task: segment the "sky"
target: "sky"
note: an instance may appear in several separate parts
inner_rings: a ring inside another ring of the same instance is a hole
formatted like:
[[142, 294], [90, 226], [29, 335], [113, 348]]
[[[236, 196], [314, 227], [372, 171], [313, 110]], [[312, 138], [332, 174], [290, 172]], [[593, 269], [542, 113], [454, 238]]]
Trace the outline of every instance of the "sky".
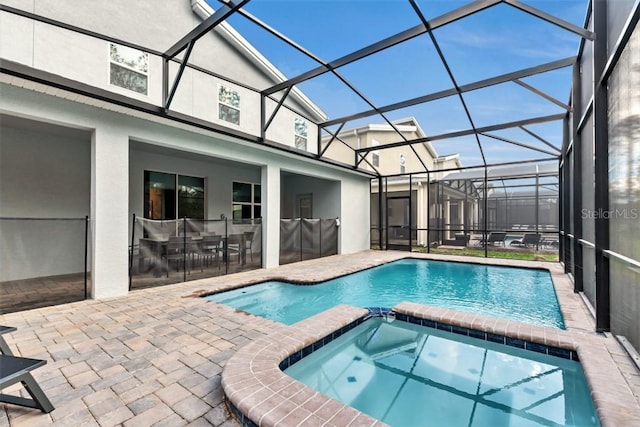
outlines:
[[[499, 5], [434, 30], [433, 34], [459, 86], [506, 73], [577, 55], [580, 40], [579, 36], [529, 15], [506, 4]], [[408, 0], [251, 0], [244, 9], [324, 61], [328, 62], [421, 23]], [[362, 99], [330, 72], [296, 85], [332, 119], [371, 109], [369, 102], [378, 107], [453, 87], [453, 83], [441, 61], [429, 36], [425, 34], [341, 68], [337, 72], [352, 84], [367, 100]], [[562, 113], [564, 109], [512, 82], [463, 94], [475, 128], [533, 117]], [[226, 20], [248, 40], [289, 79], [318, 66], [317, 62], [292, 48], [241, 16], [235, 15]], [[455, 96], [385, 114], [389, 120], [414, 116], [428, 136], [472, 128], [459, 98]], [[588, 0], [524, 0], [525, 3], [580, 27], [584, 24]], [[522, 79], [526, 83], [545, 92], [563, 103], [568, 103], [571, 83], [571, 67]], [[545, 154], [482, 136], [481, 140], [487, 163], [549, 157]], [[464, 166], [483, 164], [475, 136], [433, 142], [438, 154], [459, 153]], [[455, 0], [416, 0], [421, 12], [429, 20], [470, 2]], [[558, 147], [562, 140], [562, 123], [530, 125], [529, 129]], [[495, 135], [549, 150], [547, 146], [521, 129], [494, 131]], [[345, 129], [367, 123], [385, 123], [380, 115], [345, 124]], [[207, 0], [215, 9], [220, 2]]]

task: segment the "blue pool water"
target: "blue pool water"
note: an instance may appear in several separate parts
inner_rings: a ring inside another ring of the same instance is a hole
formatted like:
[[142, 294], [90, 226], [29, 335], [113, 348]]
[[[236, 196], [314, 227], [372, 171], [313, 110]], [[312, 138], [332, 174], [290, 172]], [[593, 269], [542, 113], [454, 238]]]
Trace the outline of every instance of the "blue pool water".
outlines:
[[564, 325], [550, 274], [544, 270], [489, 266], [484, 265], [426, 260], [405, 259], [313, 285], [299, 285], [272, 281], [211, 295], [207, 299], [286, 324], [291, 324], [340, 304], [346, 304], [358, 307], [391, 307], [403, 301], [408, 301], [470, 312], [499, 318], [515, 320], [532, 324], [564, 329]]
[[312, 388], [395, 427], [414, 426], [480, 427], [507, 426], [598, 426], [599, 422], [582, 368], [578, 362], [399, 321], [388, 323], [379, 317], [365, 322], [287, 368], [285, 373]]

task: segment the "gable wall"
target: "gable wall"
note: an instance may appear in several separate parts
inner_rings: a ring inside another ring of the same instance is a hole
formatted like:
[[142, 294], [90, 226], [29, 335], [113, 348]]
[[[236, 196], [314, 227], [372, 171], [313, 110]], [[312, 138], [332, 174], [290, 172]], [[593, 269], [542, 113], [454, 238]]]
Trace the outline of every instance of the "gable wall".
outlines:
[[[148, 93], [142, 94], [109, 84], [109, 42], [11, 14], [2, 12], [0, 16], [0, 57], [115, 93], [157, 105], [162, 105], [162, 60], [160, 56], [149, 54]], [[203, 21], [191, 10], [191, 0], [126, 1], [122, 0], [99, 1], [93, 0], [31, 0], [27, 1], [3, 0], [7, 5], [159, 51], [164, 51]], [[260, 136], [260, 97], [257, 92], [192, 69], [187, 69], [182, 78], [170, 109], [256, 136]], [[274, 82], [245, 56], [214, 31], [198, 40], [190, 58], [191, 63], [259, 89], [271, 86]], [[223, 84], [240, 93], [241, 120], [239, 125], [219, 119], [217, 93], [219, 84]], [[274, 121], [267, 138], [293, 147], [293, 117], [297, 115], [284, 107]], [[178, 64], [172, 63], [170, 67], [170, 86], [178, 69]], [[289, 98], [287, 104], [309, 115], [305, 110]], [[308, 120], [309, 132], [316, 136], [315, 125]], [[315, 144], [309, 144], [309, 151], [315, 151]]]

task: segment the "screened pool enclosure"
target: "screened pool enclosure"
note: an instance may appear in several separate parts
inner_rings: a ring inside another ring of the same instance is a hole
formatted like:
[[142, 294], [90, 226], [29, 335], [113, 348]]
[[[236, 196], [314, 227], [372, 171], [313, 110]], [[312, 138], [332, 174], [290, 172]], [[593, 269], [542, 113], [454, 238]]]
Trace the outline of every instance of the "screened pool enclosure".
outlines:
[[[492, 167], [485, 170], [476, 168], [448, 172], [440, 179], [430, 179], [430, 174], [419, 174], [396, 177], [386, 177], [372, 182], [371, 211], [371, 225], [372, 247], [430, 252], [450, 252], [468, 255], [506, 257], [515, 252], [544, 255], [549, 259], [557, 259], [559, 244], [559, 216], [557, 163], [540, 163], [517, 168], [509, 167]], [[402, 185], [408, 190], [402, 191], [389, 191]]]
[[[358, 200], [368, 204], [371, 248], [560, 261], [576, 287], [593, 307], [598, 329], [625, 336], [635, 348], [640, 343], [640, 261], [640, 53], [640, 3], [635, 0], [581, 0], [557, 2], [534, 0], [327, 2], [209, 1], [212, 14], [165, 51], [148, 51], [151, 58], [162, 64], [162, 108], [152, 108], [56, 79], [51, 85], [158, 117], [242, 138], [245, 142], [356, 173], [370, 179], [370, 197]], [[254, 48], [291, 76], [278, 75], [279, 83], [259, 86], [225, 77], [250, 92], [259, 108], [256, 135], [245, 135], [201, 119], [172, 113], [172, 101], [189, 73], [220, 77], [222, 71], [193, 66], [190, 55], [197, 51], [200, 38], [224, 24], [232, 27]], [[258, 214], [247, 223], [218, 219], [219, 212], [210, 212], [196, 228], [180, 233], [180, 219], [171, 226], [182, 245], [182, 255], [171, 257], [166, 250], [142, 245], [157, 225], [133, 222], [130, 269], [137, 274], [151, 268], [156, 279], [178, 271], [175, 281], [213, 266], [225, 272], [261, 267], [266, 243]], [[314, 183], [314, 191], [301, 191], [295, 178], [277, 194], [292, 207], [281, 209], [280, 263], [339, 253], [344, 242], [338, 237], [339, 210], [326, 210], [346, 188], [335, 182]], [[304, 92], [327, 116], [321, 121], [300, 113], [290, 145], [279, 142], [272, 129], [282, 113], [291, 113], [292, 98]], [[1, 13], [110, 41], [109, 37], [3, 5]], [[188, 233], [197, 233], [197, 240], [222, 235], [220, 243], [204, 255], [201, 245], [189, 252]], [[8, 62], [2, 63], [3, 74], [41, 82], [43, 77]], [[3, 265], [13, 262], [5, 247], [16, 240], [5, 225], [20, 218], [2, 218]], [[257, 186], [267, 184], [253, 166], [238, 163]], [[83, 241], [74, 252], [73, 274], [83, 269]], [[295, 197], [312, 193], [314, 215]], [[310, 216], [336, 222], [308, 221]]]

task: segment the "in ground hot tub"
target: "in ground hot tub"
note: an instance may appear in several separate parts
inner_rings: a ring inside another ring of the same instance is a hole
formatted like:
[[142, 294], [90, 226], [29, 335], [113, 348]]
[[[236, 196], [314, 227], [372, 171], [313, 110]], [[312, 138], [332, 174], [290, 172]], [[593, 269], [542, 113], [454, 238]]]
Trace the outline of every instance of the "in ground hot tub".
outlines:
[[450, 326], [433, 322], [431, 327], [377, 317], [366, 321], [302, 358], [290, 358], [284, 373], [312, 388], [392, 426], [486, 426], [507, 425], [530, 426], [596, 426], [600, 425], [583, 371], [575, 351], [562, 349], [456, 327], [456, 333], [438, 329]]

